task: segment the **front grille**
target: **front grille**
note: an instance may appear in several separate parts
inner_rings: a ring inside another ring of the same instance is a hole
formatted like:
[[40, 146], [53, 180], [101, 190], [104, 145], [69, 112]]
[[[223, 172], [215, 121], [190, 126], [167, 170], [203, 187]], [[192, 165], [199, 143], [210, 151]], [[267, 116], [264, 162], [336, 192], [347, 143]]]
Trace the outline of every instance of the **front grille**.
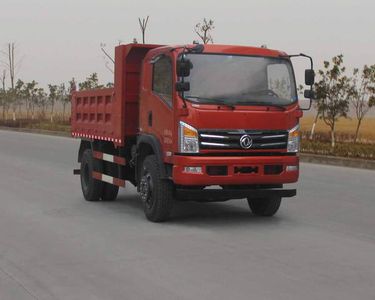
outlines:
[[[221, 150], [230, 149], [253, 150], [285, 149], [287, 148], [288, 134], [287, 130], [232, 130], [199, 130], [199, 141], [200, 149], [223, 149]], [[240, 140], [244, 135], [248, 135], [253, 142], [249, 148], [241, 147]]]

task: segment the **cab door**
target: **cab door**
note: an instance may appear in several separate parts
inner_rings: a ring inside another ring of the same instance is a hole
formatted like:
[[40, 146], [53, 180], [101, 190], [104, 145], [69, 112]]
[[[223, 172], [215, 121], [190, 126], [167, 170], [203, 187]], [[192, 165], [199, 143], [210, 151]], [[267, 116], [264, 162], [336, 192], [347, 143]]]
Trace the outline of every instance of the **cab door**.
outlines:
[[144, 99], [143, 105], [141, 105], [141, 126], [143, 132], [154, 135], [160, 143], [163, 153], [164, 161], [168, 161], [173, 150], [173, 126], [174, 122], [173, 111], [173, 65], [172, 58], [167, 54], [160, 53], [153, 56], [149, 61], [148, 69], [151, 81], [147, 88], [143, 90], [142, 98]]

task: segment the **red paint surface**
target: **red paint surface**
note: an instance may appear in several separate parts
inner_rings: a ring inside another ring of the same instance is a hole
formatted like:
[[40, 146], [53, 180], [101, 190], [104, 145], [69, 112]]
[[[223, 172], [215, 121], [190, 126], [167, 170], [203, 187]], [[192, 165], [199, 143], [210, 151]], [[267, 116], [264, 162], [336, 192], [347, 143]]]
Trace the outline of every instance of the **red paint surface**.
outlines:
[[[298, 172], [283, 173], [279, 175], [243, 175], [235, 176], [229, 175], [225, 178], [215, 178], [204, 174], [200, 175], [182, 174], [183, 166], [190, 166], [193, 162], [204, 166], [208, 163], [226, 162], [230, 168], [236, 164], [262, 164], [273, 161], [283, 164], [298, 164], [298, 157], [283, 156], [273, 157], [196, 157], [178, 157], [178, 126], [180, 119], [198, 129], [268, 129], [287, 130], [294, 127], [302, 115], [297, 103], [290, 105], [285, 111], [277, 107], [259, 106], [236, 106], [234, 110], [216, 105], [198, 105], [187, 102], [187, 108], [183, 108], [183, 103], [177, 92], [173, 90], [173, 108], [169, 107], [160, 97], [152, 92], [152, 58], [162, 54], [172, 58], [174, 72], [172, 80], [176, 81], [175, 62], [182, 49], [171, 51], [173, 47], [154, 45], [132, 44], [115, 47], [115, 88], [98, 90], [74, 92], [72, 96], [72, 132], [74, 136], [81, 137], [87, 135], [92, 139], [103, 139], [113, 141], [116, 146], [124, 146], [128, 139], [140, 133], [146, 133], [156, 136], [162, 148], [164, 161], [173, 164], [173, 178], [176, 183], [183, 184], [203, 184], [287, 183], [298, 181]], [[205, 45], [204, 53], [222, 53], [244, 55], [253, 55], [277, 57], [284, 56], [284, 52], [262, 48], [221, 45]], [[153, 116], [153, 124], [149, 127], [148, 116], [151, 111]], [[210, 151], [206, 150], [201, 152], [227, 152], [223, 150]], [[167, 151], [175, 154], [171, 156], [164, 155]], [[257, 150], [245, 150], [252, 153]]]

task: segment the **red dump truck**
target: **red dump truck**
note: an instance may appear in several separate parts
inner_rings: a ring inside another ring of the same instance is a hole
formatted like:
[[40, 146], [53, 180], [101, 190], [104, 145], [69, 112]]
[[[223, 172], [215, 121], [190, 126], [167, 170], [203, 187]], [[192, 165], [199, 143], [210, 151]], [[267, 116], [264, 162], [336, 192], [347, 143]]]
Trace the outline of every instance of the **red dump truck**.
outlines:
[[305, 71], [305, 83], [309, 88], [305, 90], [305, 97], [312, 99], [314, 78], [311, 58], [305, 54], [289, 55], [283, 52], [264, 48], [223, 45], [199, 45], [168, 46], [145, 44], [117, 45], [115, 52], [114, 88], [109, 88], [72, 92], [71, 132], [73, 137], [81, 139], [78, 155], [79, 169], [74, 170], [74, 174], [80, 174], [82, 190], [85, 199], [89, 201], [110, 201], [116, 199], [119, 187], [124, 187], [127, 180], [136, 186], [143, 204], [146, 217], [153, 222], [165, 221], [169, 216], [175, 201], [221, 201], [246, 198], [253, 213], [260, 216], [272, 216], [277, 212], [282, 198], [296, 196], [296, 189], [283, 189], [283, 184], [297, 182], [299, 174], [299, 120], [303, 115], [298, 103], [295, 77], [290, 57], [304, 56], [310, 59], [311, 67]]

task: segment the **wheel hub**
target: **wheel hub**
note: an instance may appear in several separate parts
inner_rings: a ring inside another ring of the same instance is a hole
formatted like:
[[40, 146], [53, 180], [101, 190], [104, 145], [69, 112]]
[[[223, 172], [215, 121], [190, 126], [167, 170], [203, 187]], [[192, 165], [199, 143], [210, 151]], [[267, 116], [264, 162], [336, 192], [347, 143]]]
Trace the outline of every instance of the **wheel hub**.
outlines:
[[150, 174], [148, 173], [142, 177], [140, 184], [140, 194], [142, 201], [146, 203], [149, 206], [153, 205], [152, 204], [152, 191], [153, 187], [152, 182], [152, 178]]

